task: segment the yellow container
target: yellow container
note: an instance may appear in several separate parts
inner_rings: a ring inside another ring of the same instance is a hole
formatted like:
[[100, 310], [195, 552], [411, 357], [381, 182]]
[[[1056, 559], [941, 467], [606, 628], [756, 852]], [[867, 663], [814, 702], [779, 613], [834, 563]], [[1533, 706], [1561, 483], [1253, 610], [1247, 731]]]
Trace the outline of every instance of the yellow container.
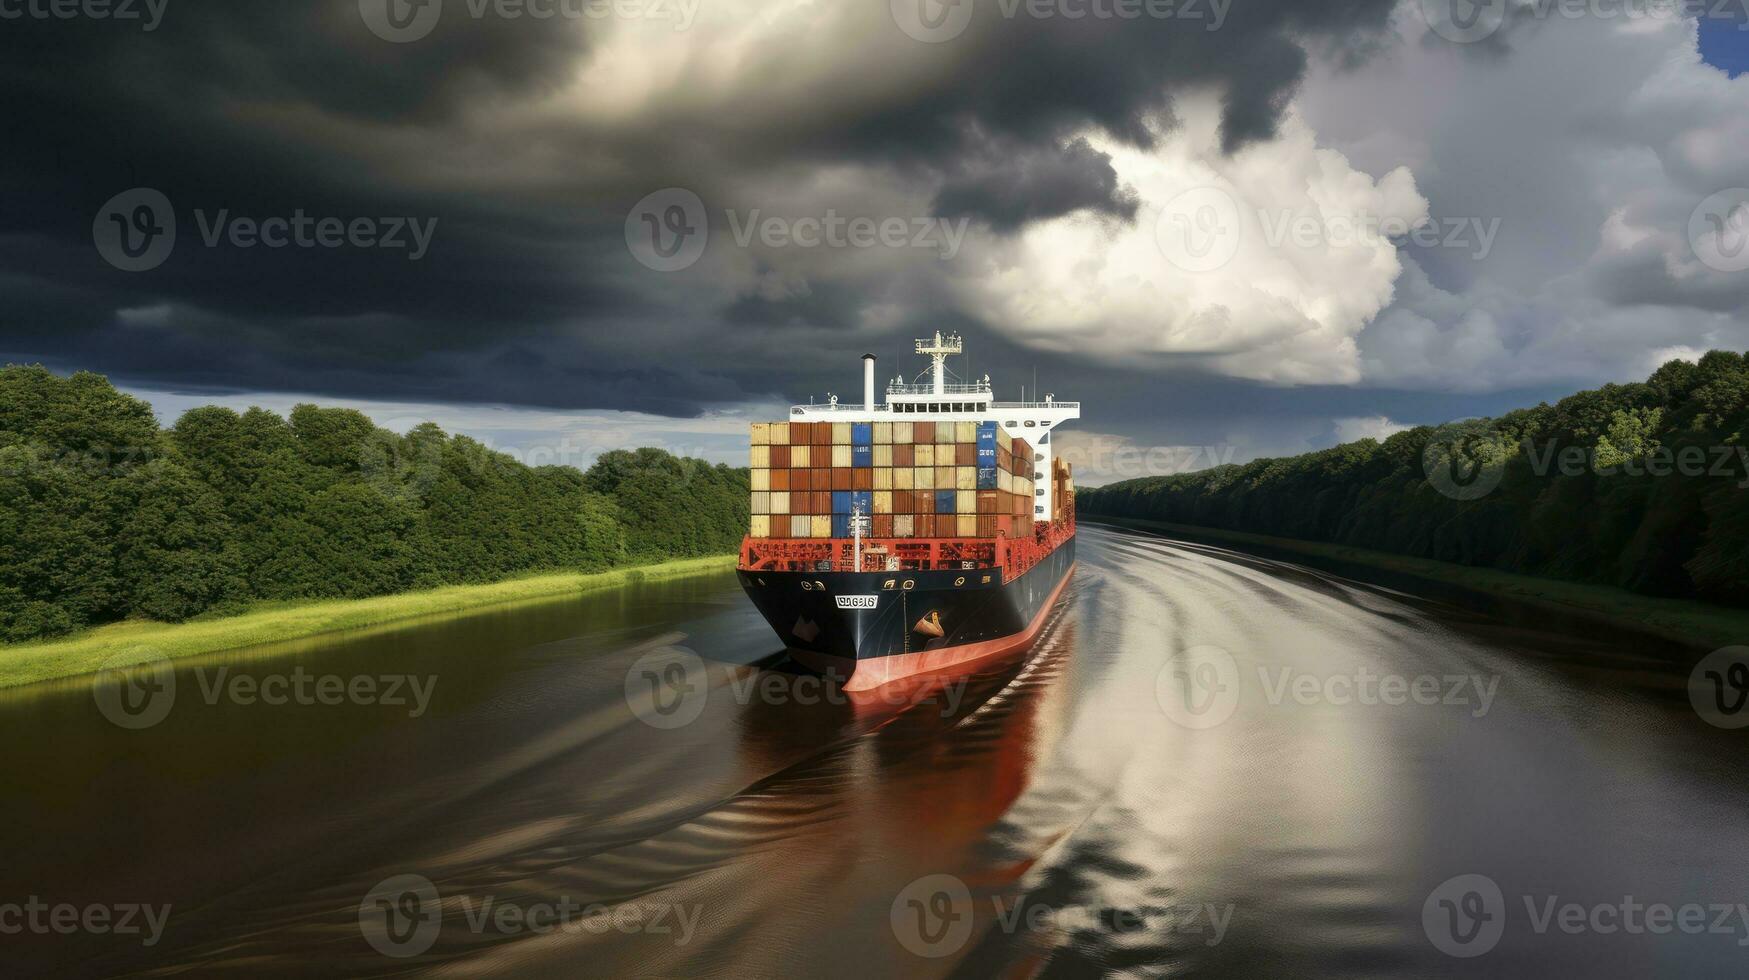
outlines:
[[775, 446], [788, 444], [791, 438], [789, 423], [785, 422], [769, 423], [769, 444]]
[[876, 446], [893, 444], [893, 430], [894, 424], [890, 422], [875, 422], [873, 428], [873, 442]]
[[977, 468], [973, 466], [962, 466], [956, 468], [956, 478], [955, 489], [963, 491], [975, 491], [977, 487]]
[[751, 448], [751, 466], [755, 469], [770, 468], [770, 446], [763, 444], [754, 444]]
[[955, 427], [955, 443], [975, 443], [977, 439], [977, 422], [956, 422]]
[[751, 513], [755, 515], [768, 515], [770, 511], [770, 494], [766, 492], [752, 492], [751, 497]]
[[767, 538], [771, 536], [771, 528], [770, 517], [765, 515], [753, 515], [750, 521], [750, 536], [757, 538]]
[[811, 446], [805, 445], [796, 445], [791, 447], [791, 467], [796, 468], [806, 468], [812, 465], [810, 461], [811, 457]]
[[958, 468], [950, 465], [939, 465], [935, 467], [934, 483], [936, 489], [943, 490], [956, 489]]
[[872, 495], [873, 514], [886, 515], [892, 513], [893, 495], [890, 490], [882, 490], [876, 489]]
[[957, 490], [956, 495], [956, 513], [960, 515], [977, 515], [977, 493], [975, 488], [971, 490]]
[[977, 523], [978, 519], [975, 514], [964, 514], [956, 516], [957, 537], [975, 537], [977, 533]]
[[902, 467], [892, 471], [892, 488], [896, 490], [914, 490], [914, 469], [909, 467]]
[[1013, 436], [1005, 425], [998, 425], [997, 430], [997, 440], [998, 446], [1002, 449], [1012, 451], [1012, 446]]
[[935, 465], [935, 447], [931, 444], [920, 444], [914, 448], [914, 467], [927, 467]]
[[893, 443], [898, 444], [911, 444], [913, 440], [913, 422], [894, 422], [893, 427]]
[[791, 515], [790, 520], [790, 538], [806, 538], [811, 537], [811, 517], [807, 515]]
[[852, 441], [852, 423], [842, 422], [840, 423], [832, 423], [832, 445], [837, 446], [850, 446]]
[[770, 492], [769, 514], [787, 514], [790, 510], [790, 493], [786, 491], [774, 491]]
[[827, 515], [812, 515], [810, 519], [811, 524], [809, 537], [826, 539], [832, 537], [831, 517]]
[[899, 537], [915, 537], [913, 514], [894, 515], [894, 536]]
[[877, 468], [889, 468], [893, 466], [893, 447], [889, 444], [877, 444], [873, 446], [872, 457], [873, 466]]
[[934, 488], [934, 468], [929, 466], [921, 466], [912, 468], [914, 490], [929, 490]]
[[848, 468], [852, 466], [853, 462], [852, 446], [845, 444], [836, 444], [831, 447], [831, 465], [835, 468]]
[[998, 489], [1003, 492], [1009, 493], [1013, 493], [1013, 482], [1014, 478], [1012, 474], [1006, 471], [999, 471], [997, 476], [998, 482]]
[[877, 468], [873, 472], [873, 487], [875, 491], [893, 490], [894, 472], [892, 468]]
[[769, 446], [769, 423], [752, 423], [750, 434], [750, 444], [754, 446]]
[[755, 469], [751, 471], [750, 480], [750, 489], [754, 491], [767, 491], [770, 489], [769, 470], [765, 469]]

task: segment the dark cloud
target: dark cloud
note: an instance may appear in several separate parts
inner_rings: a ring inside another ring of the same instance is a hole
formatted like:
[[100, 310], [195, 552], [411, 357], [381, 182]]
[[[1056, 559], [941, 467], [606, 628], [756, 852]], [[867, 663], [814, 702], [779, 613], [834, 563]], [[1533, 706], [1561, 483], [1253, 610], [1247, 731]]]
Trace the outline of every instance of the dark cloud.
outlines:
[[[7, 92], [0, 188], [6, 203], [0, 231], [0, 356], [37, 359], [158, 383], [693, 413], [708, 405], [813, 387], [824, 360], [795, 355], [823, 330], [858, 331], [846, 345], [884, 350], [931, 325], [923, 315], [889, 309], [919, 294], [899, 273], [883, 284], [822, 274], [775, 290], [758, 286], [768, 262], [727, 286], [650, 272], [634, 264], [621, 242], [626, 209], [649, 190], [675, 183], [727, 201], [781, 169], [886, 168], [947, 216], [977, 216], [999, 235], [1080, 208], [1129, 220], [1137, 207], [1104, 156], [1076, 136], [1095, 126], [1138, 146], [1151, 145], [1179, 93], [1210, 88], [1224, 94], [1223, 140], [1230, 150], [1270, 135], [1306, 66], [1300, 44], [1353, 45], [1386, 27], [1390, 0], [1239, 0], [1223, 21], [1005, 18], [999, 4], [985, 3], [963, 39], [926, 49], [897, 33], [883, 2], [822, 16], [821, 56], [857, 66], [928, 57], [928, 70], [870, 79], [855, 69], [830, 74], [806, 98], [770, 105], [759, 93], [780, 87], [796, 37], [742, 52], [735, 112], [696, 97], [719, 83], [702, 69], [619, 121], [566, 112], [562, 106], [521, 119], [517, 112], [570, 87], [597, 43], [595, 23], [465, 16], [458, 2], [424, 41], [390, 45], [365, 30], [356, 0], [305, 3], [175, 0], [156, 31], [102, 21], [16, 21], [0, 33], [0, 80]], [[206, 247], [199, 216], [405, 218], [438, 222], [429, 253], [417, 263], [395, 250]], [[160, 189], [177, 209], [179, 245], [162, 267], [132, 275], [109, 267], [91, 244], [92, 219], [111, 196], [136, 185]], [[985, 356], [1018, 370], [1026, 357], [1009, 347]]]

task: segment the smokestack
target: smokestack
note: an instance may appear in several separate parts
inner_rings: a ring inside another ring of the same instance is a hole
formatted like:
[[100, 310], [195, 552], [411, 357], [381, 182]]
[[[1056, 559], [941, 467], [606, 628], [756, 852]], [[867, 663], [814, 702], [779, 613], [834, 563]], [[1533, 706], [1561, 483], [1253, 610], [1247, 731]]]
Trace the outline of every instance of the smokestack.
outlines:
[[873, 412], [875, 408], [875, 387], [876, 355], [871, 353], [863, 355], [864, 379], [864, 411]]

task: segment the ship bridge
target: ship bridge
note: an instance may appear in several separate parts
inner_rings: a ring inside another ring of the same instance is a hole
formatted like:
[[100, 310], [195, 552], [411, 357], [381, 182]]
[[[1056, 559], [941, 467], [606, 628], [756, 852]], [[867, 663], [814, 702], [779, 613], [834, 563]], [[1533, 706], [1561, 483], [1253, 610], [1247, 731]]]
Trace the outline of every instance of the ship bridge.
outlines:
[[963, 353], [962, 338], [937, 331], [932, 337], [916, 340], [916, 353], [932, 358], [927, 382], [916, 382], [897, 377], [886, 385], [884, 405], [875, 403], [876, 355], [864, 354], [864, 387], [862, 403], [843, 404], [832, 394], [826, 402], [791, 406], [791, 420], [802, 422], [934, 422], [995, 421], [1012, 435], [1026, 440], [1034, 448], [1035, 519], [1048, 520], [1055, 516], [1052, 471], [1054, 449], [1050, 434], [1060, 423], [1080, 418], [1080, 402], [1055, 400], [1054, 395], [1045, 395], [1043, 400], [997, 401], [989, 376], [976, 380], [955, 379], [947, 369], [946, 358]]

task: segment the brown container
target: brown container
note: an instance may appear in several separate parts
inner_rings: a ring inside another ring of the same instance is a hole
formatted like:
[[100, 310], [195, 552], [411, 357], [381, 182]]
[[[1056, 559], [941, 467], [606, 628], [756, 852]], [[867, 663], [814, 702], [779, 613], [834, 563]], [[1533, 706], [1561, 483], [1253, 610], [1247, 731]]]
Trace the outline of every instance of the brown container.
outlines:
[[982, 538], [996, 537], [998, 517], [994, 516], [987, 516], [980, 514], [977, 518], [977, 536]]
[[877, 538], [889, 538], [893, 536], [894, 522], [892, 515], [877, 514], [872, 517], [872, 535]]
[[781, 445], [774, 445], [770, 447], [770, 465], [772, 469], [782, 469], [790, 467], [790, 447], [786, 444]]
[[956, 446], [956, 466], [977, 466], [977, 448], [975, 443], [961, 443]]
[[852, 471], [848, 468], [834, 468], [828, 471], [831, 490], [852, 490]]
[[914, 466], [915, 452], [914, 446], [910, 444], [899, 444], [892, 447], [894, 467], [909, 467]]
[[932, 422], [916, 422], [913, 426], [913, 442], [920, 444], [935, 443], [936, 424]]
[[873, 487], [873, 469], [866, 467], [860, 467], [851, 469], [852, 484], [850, 489], [855, 490], [871, 491]]
[[833, 439], [833, 427], [831, 423], [814, 423], [811, 430], [810, 444], [814, 446], [831, 446]]
[[792, 470], [792, 489], [829, 490], [830, 473], [829, 469]]
[[979, 491], [977, 498], [977, 514], [982, 515], [996, 515], [1002, 513], [999, 491]]
[[789, 428], [791, 445], [808, 445], [811, 441], [813, 423], [803, 422], [791, 422]]
[[774, 491], [787, 491], [791, 489], [791, 471], [787, 469], [775, 469], [770, 472], [770, 488]]
[[812, 513], [811, 500], [812, 494], [805, 491], [791, 492], [790, 503], [790, 511], [792, 515], [807, 515]]
[[790, 513], [774, 513], [769, 516], [768, 537], [787, 537], [789, 529]]
[[828, 515], [832, 514], [831, 492], [827, 490], [818, 490], [810, 493], [810, 513], [816, 516], [821, 515]]

